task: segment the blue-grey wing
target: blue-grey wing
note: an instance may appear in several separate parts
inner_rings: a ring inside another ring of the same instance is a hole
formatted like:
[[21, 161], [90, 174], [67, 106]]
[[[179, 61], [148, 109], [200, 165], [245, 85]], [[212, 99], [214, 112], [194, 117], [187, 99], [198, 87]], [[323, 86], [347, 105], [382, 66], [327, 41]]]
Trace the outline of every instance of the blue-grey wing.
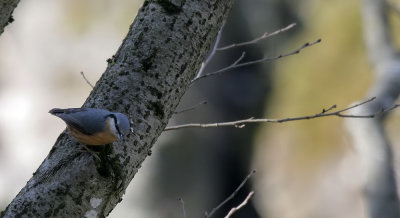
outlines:
[[105, 122], [105, 117], [108, 112], [104, 110], [98, 109], [80, 108], [76, 108], [60, 109], [56, 108], [49, 111], [49, 113], [58, 117], [65, 121], [68, 125], [85, 134], [90, 135], [103, 130]]

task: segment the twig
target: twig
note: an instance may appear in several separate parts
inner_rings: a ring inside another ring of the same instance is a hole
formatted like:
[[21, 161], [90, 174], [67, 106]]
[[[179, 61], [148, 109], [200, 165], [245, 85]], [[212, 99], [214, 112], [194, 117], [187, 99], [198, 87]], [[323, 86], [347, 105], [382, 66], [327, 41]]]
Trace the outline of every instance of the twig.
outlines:
[[239, 63], [243, 58], [244, 57], [244, 53], [242, 53], [242, 56], [232, 64], [229, 66], [213, 72], [205, 74], [201, 76], [197, 76], [190, 82], [193, 83], [201, 79], [203, 79], [210, 76], [214, 76], [233, 69], [236, 68], [247, 66], [263, 62], [267, 62], [276, 60], [282, 58], [286, 57], [300, 53], [300, 51], [306, 48], [314, 45], [321, 42], [321, 39], [317, 39], [316, 41], [310, 43], [308, 42], [302, 45], [302, 46], [295, 50], [291, 52], [285, 54], [281, 54], [277, 56], [270, 58], [271, 57], [266, 57], [259, 59], [251, 61], [240, 63]]
[[178, 197], [180, 198], [178, 199], [180, 202], [182, 207], [183, 217], [186, 218], [186, 212], [183, 199], [182, 197]]
[[236, 212], [246, 205], [251, 197], [254, 195], [254, 191], [251, 191], [244, 200], [243, 202], [236, 207], [233, 207], [225, 217], [225, 218], [229, 218]]
[[292, 28], [297, 24], [295, 23], [293, 23], [285, 27], [275, 31], [271, 33], [266, 32], [262, 35], [259, 37], [249, 41], [238, 43], [233, 44], [226, 46], [218, 48], [215, 50], [220, 51], [225, 50], [233, 48], [247, 45], [254, 44], [262, 40], [278, 34], [282, 32], [286, 31]]
[[327, 109], [323, 109], [321, 113], [326, 113], [336, 108], [338, 106], [336, 105], [332, 105], [331, 107]]
[[335, 116], [343, 118], [372, 118], [378, 115], [385, 113], [394, 109], [400, 106], [400, 104], [396, 104], [388, 108], [380, 110], [375, 113], [365, 115], [361, 115], [343, 114], [343, 112], [347, 111], [356, 107], [363, 105], [372, 101], [376, 98], [374, 97], [360, 103], [337, 111], [328, 112], [337, 107], [334, 105], [329, 108], [330, 109], [325, 109], [321, 112], [313, 115], [297, 117], [286, 118], [280, 119], [269, 119], [265, 118], [255, 119], [253, 117], [246, 119], [227, 122], [211, 123], [204, 124], [198, 123], [193, 123], [173, 126], [167, 127], [163, 130], [166, 131], [175, 130], [185, 128], [193, 128], [195, 127], [206, 128], [225, 127], [230, 126], [238, 128], [243, 128], [248, 123], [280, 123], [292, 121], [304, 120], [308, 120], [322, 117]]
[[214, 44], [213, 48], [208, 56], [204, 62], [202, 63], [200, 68], [195, 78], [195, 79], [199, 77], [203, 74], [204, 70], [215, 54], [220, 40], [221, 38], [223, 28], [225, 24], [223, 24], [220, 29], [217, 35], [216, 40]]
[[94, 87], [86, 77], [84, 73], [81, 71], [80, 73], [88, 85], [90, 85], [93, 89]]
[[177, 114], [185, 112], [196, 109], [198, 107], [204, 104], [207, 104], [207, 101], [203, 101], [195, 105], [188, 108], [183, 109], [178, 111], [175, 111], [174, 114]]
[[235, 197], [239, 190], [244, 186], [247, 181], [256, 171], [257, 170], [252, 170], [246, 177], [242, 182], [231, 195], [222, 202], [216, 207], [212, 209], [210, 213], [209, 214], [206, 210], [205, 215], [205, 217], [208, 218], [212, 216], [215, 212], [223, 206], [230, 200], [234, 197]]

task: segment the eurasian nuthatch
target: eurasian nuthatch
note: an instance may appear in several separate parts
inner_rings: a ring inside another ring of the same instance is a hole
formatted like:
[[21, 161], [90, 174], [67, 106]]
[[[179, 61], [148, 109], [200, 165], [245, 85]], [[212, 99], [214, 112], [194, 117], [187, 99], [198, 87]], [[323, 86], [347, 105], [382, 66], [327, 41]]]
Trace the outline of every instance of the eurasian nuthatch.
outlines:
[[123, 135], [130, 131], [130, 123], [128, 117], [121, 113], [116, 113], [101, 109], [89, 108], [72, 108], [64, 109], [55, 108], [49, 111], [49, 113], [62, 119], [67, 124], [67, 128], [72, 136], [78, 141], [83, 144], [90, 145], [105, 145], [122, 139]]

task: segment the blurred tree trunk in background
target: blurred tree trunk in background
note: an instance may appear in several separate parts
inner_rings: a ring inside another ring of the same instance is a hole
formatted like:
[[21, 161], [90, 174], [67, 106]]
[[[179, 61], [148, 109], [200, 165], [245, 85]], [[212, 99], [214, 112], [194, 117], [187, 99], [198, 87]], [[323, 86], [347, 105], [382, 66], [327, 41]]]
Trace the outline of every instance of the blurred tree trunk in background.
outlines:
[[[388, 114], [370, 119], [331, 119], [292, 123], [282, 127], [269, 125], [265, 127], [257, 154], [259, 160], [258, 167], [262, 170], [261, 179], [256, 182], [255, 190], [264, 190], [256, 197], [258, 207], [264, 216], [277, 217], [306, 218], [310, 217], [339, 218], [367, 217], [371, 218], [386, 217], [390, 218], [399, 217], [398, 186], [395, 172], [399, 167], [393, 151], [398, 147], [398, 120], [390, 135], [384, 119]], [[372, 97], [378, 97], [372, 102], [347, 113], [352, 114], [372, 114], [395, 104], [400, 92], [400, 68], [398, 52], [395, 46], [393, 34], [398, 31], [389, 27], [398, 27], [398, 23], [389, 22], [389, 8], [385, 0], [364, 0], [356, 3], [352, 1], [315, 1], [309, 4], [304, 3], [298, 12], [303, 14], [306, 30], [302, 38], [315, 34], [321, 37], [323, 42], [321, 46], [309, 53], [296, 56], [295, 64], [287, 59], [279, 68], [277, 74], [287, 74], [281, 77], [284, 82], [275, 82], [277, 92], [284, 93], [285, 89], [290, 93], [278, 95], [271, 108], [276, 107], [277, 115], [271, 117], [308, 113], [301, 110], [305, 108], [311, 113], [334, 104], [342, 107], [363, 96], [362, 100]], [[370, 79], [368, 64], [364, 59], [368, 54], [374, 78]], [[390, 118], [396, 120], [397, 109]], [[392, 21], [398, 19], [397, 13]], [[363, 37], [366, 45], [361, 44]], [[284, 83], [284, 89], [278, 86]], [[342, 128], [345, 122], [347, 129]], [[364, 94], [367, 88], [369, 93]]]
[[[384, 127], [384, 118], [389, 114], [384, 114], [371, 119], [365, 119], [347, 120], [348, 130], [352, 136], [354, 145], [360, 155], [364, 186], [364, 195], [368, 216], [371, 218], [395, 218], [400, 217], [400, 207], [393, 160], [394, 156], [392, 147]], [[391, 35], [392, 31], [389, 24], [388, 12], [389, 8], [386, 0], [362, 0], [362, 9], [364, 32], [364, 38], [367, 49], [367, 52], [376, 80], [372, 85], [366, 97], [367, 98], [376, 97], [377, 99], [371, 103], [355, 109], [357, 114], [369, 114], [378, 112], [383, 109], [386, 109], [394, 105], [400, 93], [400, 60]]]

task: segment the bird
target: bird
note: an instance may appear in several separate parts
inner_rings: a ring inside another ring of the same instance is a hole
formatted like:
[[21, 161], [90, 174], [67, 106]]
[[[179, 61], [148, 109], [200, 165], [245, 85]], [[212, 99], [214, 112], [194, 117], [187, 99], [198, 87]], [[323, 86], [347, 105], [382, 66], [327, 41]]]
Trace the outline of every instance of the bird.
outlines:
[[[116, 112], [112, 112], [104, 109], [90, 108], [68, 108], [66, 109], [54, 108], [49, 111], [49, 113], [62, 119], [66, 124], [70, 135], [83, 145], [97, 146], [109, 144], [119, 140], [122, 140], [124, 135], [128, 134], [130, 130], [130, 123], [128, 117], [124, 114]], [[86, 150], [88, 148], [84, 146]]]

